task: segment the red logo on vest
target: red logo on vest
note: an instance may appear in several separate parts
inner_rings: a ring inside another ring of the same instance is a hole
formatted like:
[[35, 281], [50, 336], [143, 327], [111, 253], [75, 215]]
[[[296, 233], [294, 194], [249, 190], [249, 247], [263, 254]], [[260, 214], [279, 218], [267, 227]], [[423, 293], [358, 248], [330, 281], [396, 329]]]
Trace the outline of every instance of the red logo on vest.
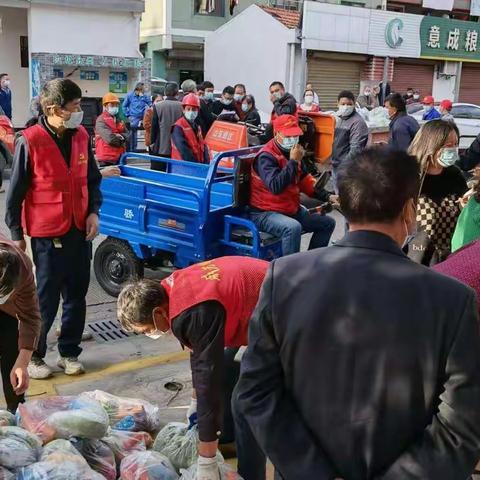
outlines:
[[174, 272], [171, 276], [161, 282], [169, 297], [169, 316], [170, 324], [179, 315], [190, 308], [207, 301], [217, 301], [224, 307], [226, 314], [225, 337], [225, 347], [239, 347], [247, 344], [248, 336], [248, 324], [257, 302], [260, 290], [269, 264], [265, 261], [248, 257], [221, 257]]

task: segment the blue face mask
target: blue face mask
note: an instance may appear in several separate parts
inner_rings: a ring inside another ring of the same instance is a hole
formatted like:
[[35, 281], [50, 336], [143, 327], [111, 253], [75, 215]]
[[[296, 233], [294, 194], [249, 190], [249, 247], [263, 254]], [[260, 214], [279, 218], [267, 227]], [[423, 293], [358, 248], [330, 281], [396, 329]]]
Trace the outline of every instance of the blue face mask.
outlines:
[[289, 151], [297, 145], [299, 141], [299, 137], [284, 137], [282, 142], [281, 143], [281, 147], [285, 150]]
[[213, 100], [214, 98], [214, 92], [208, 91], [209, 92], [205, 92], [204, 97], [207, 100]]
[[108, 113], [113, 116], [116, 116], [119, 112], [119, 107], [108, 107]]
[[446, 168], [447, 168], [454, 165], [459, 159], [459, 148], [457, 147], [451, 147], [447, 148], [444, 148], [439, 158], [438, 159], [438, 163], [442, 166]]
[[194, 122], [196, 119], [198, 115], [198, 112], [193, 110], [191, 111], [185, 111], [184, 114], [185, 118], [190, 122]]
[[250, 106], [248, 104], [244, 103], [242, 105], [242, 111], [246, 113], [247, 112], [250, 110]]
[[232, 99], [228, 99], [222, 98], [221, 101], [224, 105], [228, 105], [232, 104], [233, 99], [232, 101]]

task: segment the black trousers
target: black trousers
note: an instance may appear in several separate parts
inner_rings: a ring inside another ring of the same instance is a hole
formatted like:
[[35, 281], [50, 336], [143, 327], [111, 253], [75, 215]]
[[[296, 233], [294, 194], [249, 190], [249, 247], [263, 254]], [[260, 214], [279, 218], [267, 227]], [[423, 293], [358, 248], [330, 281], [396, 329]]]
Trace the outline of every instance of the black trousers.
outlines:
[[3, 390], [8, 410], [14, 413], [20, 403], [24, 403], [24, 395], [16, 395], [10, 381], [10, 374], [19, 354], [18, 345], [18, 320], [10, 315], [0, 311], [0, 326], [1, 330], [0, 341], [0, 369], [2, 378]]
[[37, 289], [42, 319], [42, 326], [37, 351], [33, 353], [35, 358], [44, 358], [47, 351], [47, 336], [50, 329], [53, 324], [59, 307], [60, 297], [63, 299], [61, 332], [58, 341], [58, 349], [61, 357], [78, 357], [82, 351], [80, 345], [85, 324], [86, 312], [86, 295], [88, 290], [90, 278], [91, 242], [85, 241], [85, 233], [73, 227], [67, 234], [55, 240], [50, 238], [31, 238], [33, 257], [36, 268]]

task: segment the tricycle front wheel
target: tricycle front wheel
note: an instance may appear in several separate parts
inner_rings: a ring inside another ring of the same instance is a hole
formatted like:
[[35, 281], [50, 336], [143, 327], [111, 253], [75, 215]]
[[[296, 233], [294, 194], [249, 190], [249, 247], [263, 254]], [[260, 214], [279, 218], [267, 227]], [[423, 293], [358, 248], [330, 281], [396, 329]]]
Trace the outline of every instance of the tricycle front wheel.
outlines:
[[94, 260], [94, 271], [98, 282], [103, 289], [110, 295], [114, 297], [118, 296], [122, 289], [127, 283], [143, 278], [144, 272], [144, 266], [143, 261], [139, 260], [128, 243], [126, 241], [110, 237], [107, 237], [98, 247], [95, 253]]

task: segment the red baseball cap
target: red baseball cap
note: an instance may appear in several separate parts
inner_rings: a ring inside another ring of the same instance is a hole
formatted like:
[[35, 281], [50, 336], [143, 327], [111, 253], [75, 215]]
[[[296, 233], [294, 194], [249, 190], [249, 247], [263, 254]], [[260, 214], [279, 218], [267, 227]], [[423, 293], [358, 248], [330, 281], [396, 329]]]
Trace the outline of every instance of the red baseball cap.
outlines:
[[435, 102], [434, 97], [432, 96], [425, 96], [422, 103], [426, 105], [433, 105]]
[[450, 100], [446, 99], [442, 101], [440, 104], [440, 108], [441, 107], [447, 110], [451, 110], [453, 106], [453, 104]]
[[303, 135], [303, 132], [299, 126], [297, 117], [290, 115], [282, 115], [273, 120], [273, 125], [275, 133], [279, 132], [286, 136], [299, 136]]

